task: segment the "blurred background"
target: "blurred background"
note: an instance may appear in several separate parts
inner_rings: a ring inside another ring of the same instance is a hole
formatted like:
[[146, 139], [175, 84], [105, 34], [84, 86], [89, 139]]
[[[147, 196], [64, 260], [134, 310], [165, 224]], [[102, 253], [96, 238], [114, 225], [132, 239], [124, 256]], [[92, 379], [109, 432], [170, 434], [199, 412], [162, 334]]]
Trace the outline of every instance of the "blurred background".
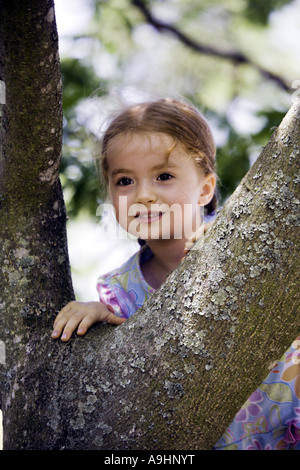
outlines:
[[300, 0], [81, 0], [56, 0], [55, 4], [60, 46], [61, 69], [64, 88], [64, 141], [61, 176], [69, 219], [67, 227], [73, 280], [77, 300], [97, 300], [95, 285], [98, 276], [118, 266], [137, 250], [136, 241], [115, 235], [105, 203], [105, 195], [95, 160], [99, 151], [98, 142], [110, 118], [122, 105], [166, 96], [186, 99], [195, 105], [204, 113], [212, 128], [217, 146], [217, 168], [219, 179], [220, 205], [228, 198], [256, 158], [291, 105], [300, 83]]

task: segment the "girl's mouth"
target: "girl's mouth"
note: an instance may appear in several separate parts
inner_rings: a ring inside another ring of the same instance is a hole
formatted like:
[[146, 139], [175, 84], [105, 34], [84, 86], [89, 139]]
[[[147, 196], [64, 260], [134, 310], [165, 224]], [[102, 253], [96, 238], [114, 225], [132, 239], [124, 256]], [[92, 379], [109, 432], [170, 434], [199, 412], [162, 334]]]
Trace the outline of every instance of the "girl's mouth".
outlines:
[[163, 213], [160, 211], [156, 212], [137, 212], [135, 216], [136, 220], [138, 218], [141, 223], [148, 223], [146, 224], [152, 223], [158, 220], [162, 217]]

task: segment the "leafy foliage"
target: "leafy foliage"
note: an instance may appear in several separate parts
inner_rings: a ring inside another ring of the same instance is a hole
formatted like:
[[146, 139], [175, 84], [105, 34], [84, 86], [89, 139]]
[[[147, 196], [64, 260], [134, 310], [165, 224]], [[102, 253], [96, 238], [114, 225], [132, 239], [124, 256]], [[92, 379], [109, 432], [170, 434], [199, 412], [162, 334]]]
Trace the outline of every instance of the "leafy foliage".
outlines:
[[61, 167], [61, 177], [69, 216], [74, 218], [83, 210], [89, 215], [95, 215], [99, 198], [103, 191], [96, 167], [96, 151], [97, 139], [89, 132], [85, 125], [80, 123], [76, 106], [83, 100], [89, 100], [91, 96], [105, 96], [107, 87], [106, 82], [98, 77], [91, 66], [86, 65], [78, 59], [72, 58], [68, 58], [61, 61], [61, 72], [64, 85], [64, 97], [63, 101], [64, 119], [64, 146]]
[[270, 13], [275, 10], [285, 5], [290, 3], [290, 0], [269, 0], [268, 2], [264, 2], [259, 0], [248, 0], [245, 10], [245, 14], [251, 21], [259, 23], [265, 25], [267, 24]]

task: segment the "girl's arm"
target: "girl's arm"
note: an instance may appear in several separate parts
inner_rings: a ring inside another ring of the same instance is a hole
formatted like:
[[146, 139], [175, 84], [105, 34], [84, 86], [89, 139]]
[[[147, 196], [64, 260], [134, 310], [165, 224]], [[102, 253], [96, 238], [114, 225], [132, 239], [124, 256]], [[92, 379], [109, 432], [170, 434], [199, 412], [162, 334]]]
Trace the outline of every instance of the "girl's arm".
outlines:
[[115, 325], [119, 325], [125, 322], [126, 318], [121, 318], [115, 315], [112, 308], [108, 305], [106, 305], [99, 301], [85, 302], [72, 301], [65, 306], [59, 313], [56, 318], [53, 327], [52, 338], [56, 339], [60, 337], [62, 341], [68, 341], [77, 327], [77, 335], [84, 335], [93, 324], [99, 322], [106, 322]]

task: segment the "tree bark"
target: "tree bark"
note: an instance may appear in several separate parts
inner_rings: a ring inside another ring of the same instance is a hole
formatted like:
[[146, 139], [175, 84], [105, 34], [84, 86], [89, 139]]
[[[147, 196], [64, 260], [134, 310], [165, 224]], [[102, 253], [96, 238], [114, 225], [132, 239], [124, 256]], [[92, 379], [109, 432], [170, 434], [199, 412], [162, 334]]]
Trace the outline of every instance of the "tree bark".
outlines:
[[73, 297], [68, 264], [65, 230], [65, 214], [58, 177], [58, 166], [61, 142], [61, 110], [56, 36], [52, 1], [1, 1], [1, 74], [8, 90], [2, 131], [0, 232], [2, 249], [0, 268], [1, 284], [0, 304], [1, 320], [0, 338], [6, 349], [6, 362], [1, 365], [1, 393], [4, 422], [4, 449], [142, 449], [191, 450], [212, 448], [243, 403], [267, 375], [270, 365], [279, 358], [299, 333], [299, 240], [299, 144], [300, 100], [295, 103], [251, 169], [220, 213], [204, 240], [199, 242], [163, 285], [133, 317], [118, 327], [100, 324], [92, 328], [85, 337], [74, 336], [68, 344], [50, 340], [51, 324], [59, 308]]
[[[42, 347], [41, 338], [54, 316], [65, 302], [74, 297], [71, 280], [66, 237], [66, 215], [59, 177], [59, 169], [62, 145], [62, 83], [60, 77], [57, 35], [53, 1], [39, 0], [12, 1], [0, 0], [0, 78], [2, 85], [0, 165], [0, 243], [1, 247], [0, 272], [0, 338], [2, 351], [0, 388], [4, 418], [4, 427], [10, 448], [19, 447], [13, 436], [31, 426], [27, 413], [22, 418], [22, 411], [30, 397], [25, 395], [19, 384], [23, 377], [32, 375], [32, 366], [27, 359]], [[38, 361], [43, 368], [43, 356]]]

